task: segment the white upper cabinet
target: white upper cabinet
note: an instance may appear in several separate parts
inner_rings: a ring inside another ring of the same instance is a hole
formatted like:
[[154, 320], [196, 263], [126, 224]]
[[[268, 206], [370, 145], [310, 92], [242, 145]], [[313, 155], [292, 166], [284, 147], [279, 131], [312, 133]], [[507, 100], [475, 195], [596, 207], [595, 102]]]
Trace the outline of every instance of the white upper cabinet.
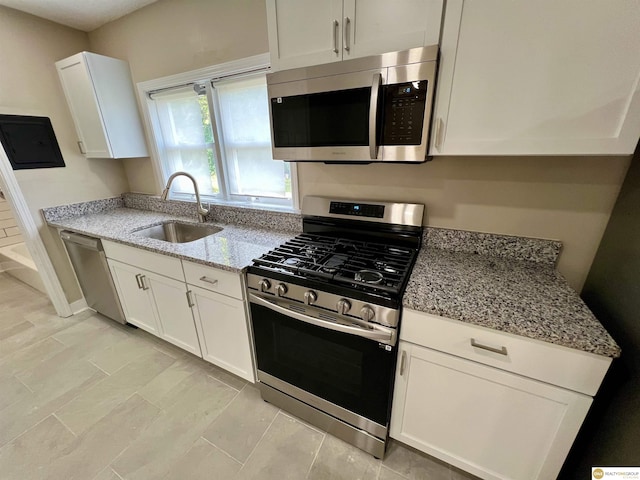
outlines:
[[632, 154], [640, 136], [640, 3], [636, 0], [619, 0], [612, 2], [589, 0], [554, 1], [448, 0], [444, 18], [439, 76], [430, 153], [451, 155]]
[[128, 65], [125, 61], [87, 52], [82, 52], [55, 63], [77, 132], [79, 150], [88, 158], [127, 158], [148, 156], [142, 127], [137, 107]]
[[437, 44], [439, 40], [443, 0], [407, 0], [400, 3], [380, 0], [266, 0], [272, 69], [277, 70], [301, 67], [429, 45]]

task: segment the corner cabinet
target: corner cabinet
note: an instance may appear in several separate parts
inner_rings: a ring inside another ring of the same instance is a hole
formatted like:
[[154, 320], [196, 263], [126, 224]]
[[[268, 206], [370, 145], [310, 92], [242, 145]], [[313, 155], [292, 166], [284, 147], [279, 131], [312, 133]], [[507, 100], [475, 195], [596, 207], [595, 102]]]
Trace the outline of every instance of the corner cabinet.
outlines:
[[272, 70], [280, 70], [308, 66], [417, 47], [438, 44], [443, 5], [443, 0], [408, 0], [401, 3], [377, 0], [267, 0], [266, 5]]
[[588, 0], [578, 3], [543, 0], [536, 1], [518, 0], [507, 2], [500, 0], [448, 0], [442, 30], [441, 52], [430, 155], [565, 155], [632, 154], [640, 138], [640, 4], [634, 0], [607, 2]]
[[80, 152], [88, 158], [127, 158], [148, 156], [143, 130], [138, 111], [128, 64], [124, 61], [88, 52], [82, 52], [55, 63], [67, 102], [69, 106], [78, 137], [78, 145]]
[[136, 326], [251, 382], [255, 382], [253, 353], [243, 295], [244, 290], [240, 274], [233, 273], [124, 245], [107, 241], [103, 241], [109, 267], [128, 323]]
[[484, 479], [501, 480], [511, 479], [524, 480], [556, 478], [610, 363], [610, 359], [427, 314], [406, 310], [403, 316], [390, 434], [394, 438]]

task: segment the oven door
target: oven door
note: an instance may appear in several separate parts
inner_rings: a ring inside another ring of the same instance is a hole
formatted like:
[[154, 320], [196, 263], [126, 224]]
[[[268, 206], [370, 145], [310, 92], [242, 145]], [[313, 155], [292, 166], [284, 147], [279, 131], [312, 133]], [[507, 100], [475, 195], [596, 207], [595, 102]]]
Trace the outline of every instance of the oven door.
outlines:
[[[258, 368], [258, 378], [262, 382], [346, 422], [382, 438], [386, 436], [389, 416], [396, 356], [395, 330], [381, 327], [371, 330], [345, 326], [297, 311], [304, 308], [308, 311], [314, 307], [291, 305], [275, 299], [265, 299], [252, 293], [249, 297]], [[392, 341], [393, 345], [369, 338], [345, 329], [361, 330], [364, 335]], [[328, 327], [320, 326], [324, 322]]]

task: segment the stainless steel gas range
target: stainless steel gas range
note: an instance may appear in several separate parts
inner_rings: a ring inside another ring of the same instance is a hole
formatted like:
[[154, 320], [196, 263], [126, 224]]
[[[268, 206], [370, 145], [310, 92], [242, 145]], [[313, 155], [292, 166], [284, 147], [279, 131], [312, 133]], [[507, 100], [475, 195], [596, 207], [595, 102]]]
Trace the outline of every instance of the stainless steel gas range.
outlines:
[[397, 331], [400, 321], [402, 296], [421, 243], [424, 205], [309, 197], [305, 197], [303, 204], [303, 233], [254, 261], [248, 271], [247, 282], [257, 361], [259, 386], [263, 398], [338, 437], [380, 458], [384, 455], [387, 440], [397, 351]]

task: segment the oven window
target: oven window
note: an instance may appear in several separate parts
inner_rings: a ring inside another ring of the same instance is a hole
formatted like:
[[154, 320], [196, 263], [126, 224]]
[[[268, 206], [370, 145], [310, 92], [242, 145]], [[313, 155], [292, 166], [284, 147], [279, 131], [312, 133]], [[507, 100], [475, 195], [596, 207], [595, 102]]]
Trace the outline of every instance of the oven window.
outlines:
[[274, 147], [310, 147], [365, 146], [369, 145], [369, 134], [368, 129], [371, 87], [276, 98], [271, 98], [271, 112], [273, 125]]
[[395, 359], [395, 348], [389, 352], [377, 342], [311, 325], [272, 311], [259, 305], [251, 304], [251, 311], [256, 349], [258, 369], [306, 391], [383, 425], [387, 425], [387, 417], [389, 409]]

